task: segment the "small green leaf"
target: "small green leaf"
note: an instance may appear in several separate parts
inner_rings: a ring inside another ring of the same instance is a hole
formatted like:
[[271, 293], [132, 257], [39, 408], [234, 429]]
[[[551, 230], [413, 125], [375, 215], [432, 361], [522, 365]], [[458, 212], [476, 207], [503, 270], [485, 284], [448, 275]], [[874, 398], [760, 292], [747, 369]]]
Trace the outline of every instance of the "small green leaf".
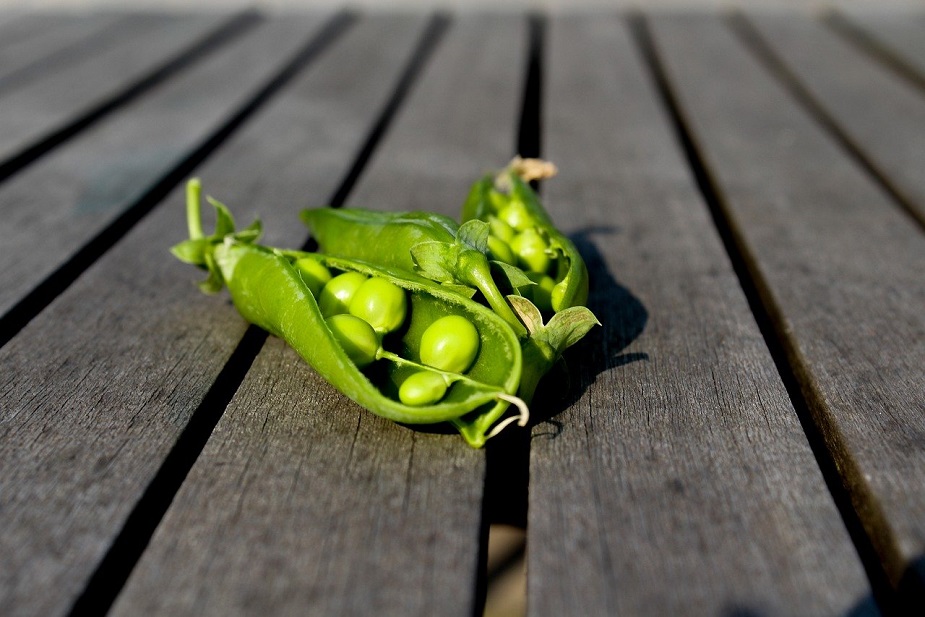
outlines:
[[229, 209], [225, 205], [211, 197], [207, 195], [206, 200], [214, 207], [216, 214], [215, 236], [220, 238], [228, 234], [234, 233], [235, 229], [235, 223]]
[[458, 230], [457, 235], [457, 241], [466, 245], [470, 248], [487, 255], [488, 247], [489, 225], [484, 221], [473, 219], [462, 224]]
[[207, 279], [198, 283], [199, 289], [205, 293], [212, 294], [217, 293], [222, 290], [224, 283], [219, 267], [215, 260], [214, 253], [208, 251], [205, 255], [206, 266], [210, 274]]
[[594, 325], [602, 325], [588, 308], [581, 306], [574, 306], [561, 311], [555, 314], [546, 325], [542, 333], [542, 338], [560, 354], [567, 348], [578, 342]]
[[521, 269], [501, 261], [491, 260], [492, 267], [502, 272], [512, 289], [517, 289], [525, 286], [537, 284], [529, 278]]
[[252, 244], [257, 241], [262, 233], [262, 223], [258, 220], [255, 221], [245, 228], [240, 231], [234, 233], [233, 236], [236, 241], [246, 244]]
[[198, 266], [206, 266], [206, 255], [210, 248], [210, 244], [208, 240], [204, 238], [198, 238], [196, 239], [188, 239], [173, 246], [170, 250], [173, 255], [182, 262]]
[[418, 273], [426, 278], [442, 283], [453, 283], [456, 279], [455, 274], [458, 257], [461, 249], [460, 245], [437, 241], [428, 241], [417, 244], [410, 249], [412, 257]]
[[526, 327], [531, 336], [540, 331], [543, 327], [542, 316], [540, 310], [529, 300], [521, 296], [513, 295], [508, 295], [507, 299], [517, 316]]

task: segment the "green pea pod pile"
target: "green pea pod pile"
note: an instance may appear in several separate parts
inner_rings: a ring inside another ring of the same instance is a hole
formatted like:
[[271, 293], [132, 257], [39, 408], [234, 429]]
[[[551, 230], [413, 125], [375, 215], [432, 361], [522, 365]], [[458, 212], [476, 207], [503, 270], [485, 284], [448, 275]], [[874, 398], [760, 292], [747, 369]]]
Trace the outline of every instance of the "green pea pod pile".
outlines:
[[[261, 246], [259, 222], [238, 231], [227, 207], [208, 197], [216, 212], [216, 231], [207, 237], [202, 230], [199, 180], [193, 179], [187, 185], [187, 216], [190, 238], [171, 248], [176, 257], [209, 272], [199, 287], [211, 294], [226, 286], [237, 309], [246, 320], [287, 341], [319, 374], [350, 398], [376, 414], [404, 424], [452, 423], [470, 446], [479, 447], [509, 424], [527, 425], [528, 405], [539, 382], [566, 350], [599, 322], [583, 304], [587, 296], [587, 271], [573, 244], [553, 226], [515, 161], [505, 172], [476, 182], [464, 206], [462, 226], [446, 216], [427, 212], [389, 213], [366, 210], [321, 208], [303, 211], [302, 216], [321, 248], [315, 253]], [[542, 242], [514, 242], [501, 222], [512, 204], [520, 204], [529, 217], [508, 227]]]
[[386, 213], [372, 210], [320, 208], [305, 210], [300, 213], [322, 252], [398, 268], [468, 296], [488, 305], [510, 325], [522, 342], [524, 370], [518, 396], [529, 403], [541, 378], [554, 366], [566, 348], [581, 339], [599, 321], [586, 307], [589, 281], [587, 269], [574, 244], [554, 226], [527, 179], [548, 176], [553, 166], [540, 160], [516, 158], [500, 173], [487, 175], [474, 183], [463, 205], [460, 226], [444, 215], [422, 212]]
[[[525, 426], [529, 414], [525, 403], [515, 396], [522, 372], [522, 354], [518, 338], [502, 319], [489, 309], [420, 277], [408, 277], [405, 271], [327, 255], [272, 248], [256, 244], [261, 231], [258, 223], [236, 233], [232, 216], [225, 206], [210, 199], [216, 211], [216, 233], [206, 237], [202, 230], [199, 199], [200, 185], [195, 179], [188, 184], [187, 209], [190, 239], [173, 247], [172, 252], [183, 261], [206, 269], [210, 274], [200, 287], [211, 294], [226, 286], [237, 309], [246, 320], [285, 340], [322, 376], [350, 398], [379, 415], [405, 424], [431, 424], [450, 421], [473, 447], [481, 447], [490, 436], [514, 420]], [[361, 362], [353, 351], [357, 342], [337, 336], [342, 333], [332, 325], [335, 319], [353, 317], [348, 314], [323, 315], [317, 298], [325, 293], [314, 276], [319, 264], [323, 271], [360, 274], [362, 279], [383, 281], [402, 290], [407, 305], [405, 318], [380, 340], [374, 333], [371, 363]], [[423, 364], [422, 342], [431, 325], [448, 316], [460, 317], [478, 332], [475, 355], [465, 373]], [[445, 390], [437, 401], [406, 405], [399, 394], [402, 384], [415, 374], [436, 376]], [[502, 420], [512, 403], [517, 414]]]

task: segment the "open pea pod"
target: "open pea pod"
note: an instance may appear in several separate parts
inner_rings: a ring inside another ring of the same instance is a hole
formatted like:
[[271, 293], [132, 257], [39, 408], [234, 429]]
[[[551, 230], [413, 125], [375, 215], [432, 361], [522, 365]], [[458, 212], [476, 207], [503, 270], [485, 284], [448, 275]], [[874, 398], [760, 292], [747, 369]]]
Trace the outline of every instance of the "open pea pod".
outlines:
[[533, 240], [533, 245], [541, 244], [528, 255], [526, 251], [532, 248], [527, 240], [523, 258], [532, 265], [538, 261], [541, 265], [535, 268], [536, 274], [550, 274], [552, 288], [547, 290], [549, 307], [554, 313], [575, 306], [584, 306], [587, 302], [589, 279], [586, 266], [574, 243], [556, 228], [538, 197], [520, 171], [524, 161], [516, 158], [510, 166], [497, 175], [487, 175], [474, 183], [463, 205], [461, 216], [463, 223], [472, 220], [481, 220], [488, 223], [496, 240], [513, 243], [515, 235]]
[[[344, 394], [375, 414], [404, 424], [452, 423], [472, 447], [480, 447], [492, 435], [512, 421], [525, 425], [529, 414], [523, 401], [516, 397], [522, 370], [521, 344], [510, 328], [493, 311], [426, 280], [408, 277], [405, 271], [327, 255], [275, 249], [256, 244], [259, 225], [235, 233], [233, 220], [225, 207], [214, 201], [218, 222], [215, 235], [203, 236], [199, 215], [198, 182], [188, 192], [188, 218], [191, 238], [172, 249], [177, 258], [209, 270], [205, 291], [215, 291], [226, 285], [237, 309], [246, 320], [283, 339], [321, 375]], [[342, 272], [356, 272], [383, 279], [406, 291], [408, 303], [407, 317], [400, 328], [383, 338], [375, 360], [361, 370], [329, 326], [308, 283], [294, 262], [305, 258], [316, 260], [327, 268]], [[424, 365], [421, 360], [421, 339], [428, 326], [448, 315], [462, 316], [477, 328], [479, 339], [477, 355], [465, 374], [448, 373]], [[428, 371], [442, 376], [449, 387], [437, 403], [409, 406], [398, 399], [398, 387], [412, 372]], [[504, 418], [511, 403], [518, 410], [514, 416]]]

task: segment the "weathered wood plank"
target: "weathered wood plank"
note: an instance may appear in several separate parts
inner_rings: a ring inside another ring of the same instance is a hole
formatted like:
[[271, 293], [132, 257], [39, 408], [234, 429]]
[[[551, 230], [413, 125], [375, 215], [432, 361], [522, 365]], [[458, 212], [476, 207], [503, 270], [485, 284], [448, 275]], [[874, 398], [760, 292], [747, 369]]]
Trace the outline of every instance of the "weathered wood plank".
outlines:
[[605, 327], [593, 330], [570, 363], [580, 379], [566, 396], [549, 390], [545, 412], [551, 418], [533, 428], [528, 533], [528, 607], [533, 615], [590, 614], [596, 615], [845, 614], [870, 594], [863, 571], [709, 215], [629, 30], [618, 17], [554, 18], [549, 39], [548, 96], [544, 104], [544, 151], [563, 171], [544, 186], [544, 196], [553, 217], [576, 240], [588, 259], [591, 279], [590, 305]]
[[99, 48], [75, 65], [4, 94], [0, 119], [0, 161], [4, 160], [90, 109], [100, 105], [189, 46], [227, 20], [227, 16], [215, 14], [210, 16], [129, 16], [121, 22], [116, 34], [99, 43]]
[[112, 13], [68, 14], [44, 13], [22, 15], [3, 25], [0, 31], [0, 93], [65, 70], [94, 52], [96, 43], [105, 45], [132, 18], [124, 14]]
[[800, 83], [835, 121], [838, 127], [917, 218], [925, 228], [925, 128], [925, 93], [885, 68], [878, 62], [841, 38], [817, 21], [796, 16], [755, 12], [748, 17], [762, 38]]
[[[367, 413], [339, 395], [275, 338], [263, 348], [183, 487], [114, 612], [127, 615], [148, 611], [181, 614], [241, 613], [256, 605], [275, 614], [474, 614], [484, 466], [482, 453], [469, 449], [456, 434], [431, 434], [404, 428]], [[387, 209], [406, 209], [415, 184], [400, 185], [392, 175], [391, 163], [419, 156], [419, 148], [459, 149], [470, 162], [480, 163], [493, 154], [491, 147], [499, 131], [511, 145], [522, 48], [522, 21], [515, 19], [489, 21], [466, 17], [453, 24], [378, 153], [373, 168], [362, 176], [360, 193], [349, 201]], [[298, 208], [307, 204], [300, 172], [319, 155], [310, 139], [290, 127], [306, 125], [304, 108], [293, 108], [290, 116], [269, 129], [252, 131], [235, 143], [244, 148], [236, 165], [247, 165], [247, 145], [265, 151], [279, 137], [312, 151], [301, 165], [288, 162], [289, 152], [272, 158], [280, 163], [261, 178], [273, 177], [273, 190], [257, 186], [249, 195], [286, 204], [281, 221], [293, 221]], [[343, 67], [360, 65], [371, 57], [394, 56], [412, 39], [409, 22], [396, 29], [374, 24], [341, 52], [350, 58], [331, 62], [323, 87], [305, 91], [322, 93], [316, 123], [327, 124], [331, 111], [345, 105]], [[420, 179], [433, 182], [433, 200], [459, 202], [465, 194], [472, 169], [464, 167], [441, 178], [451, 186], [436, 183], [429, 167], [420, 167]], [[486, 122], [476, 128], [456, 118], [460, 109], [481, 109]], [[370, 74], [392, 75], [378, 66], [364, 67]], [[227, 147], [205, 175], [229, 154]]]
[[463, 16], [454, 23], [453, 34], [440, 58], [446, 57], [460, 83], [434, 75], [443, 70], [436, 65], [427, 73], [431, 77], [421, 84], [412, 104], [402, 111], [386, 142], [376, 152], [370, 164], [370, 172], [361, 178], [348, 206], [398, 210], [424, 210], [440, 212], [457, 219], [472, 182], [483, 174], [506, 164], [514, 151], [526, 50], [524, 18], [508, 15]]
[[684, 21], [666, 18], [656, 21], [657, 39], [695, 139], [723, 197], [724, 210], [776, 328], [815, 421], [842, 475], [846, 488], [893, 586], [905, 578], [922, 580], [922, 556], [925, 551], [925, 497], [920, 479], [925, 476], [925, 391], [921, 388], [925, 345], [925, 235], [886, 196], [742, 46], [720, 21], [704, 17]]
[[920, 12], [911, 14], [905, 12], [863, 11], [846, 5], [843, 9], [844, 13], [836, 13], [830, 20], [843, 23], [851, 30], [858, 30], [862, 39], [870, 39], [876, 47], [881, 48], [907, 68], [917, 73], [917, 81], [922, 82], [925, 78], [925, 15]]
[[0, 315], [6, 311], [133, 205], [154, 183], [182, 161], [222, 125], [226, 119], [244, 104], [307, 39], [319, 21], [294, 18], [270, 22], [246, 32], [235, 44], [224, 48], [111, 116], [103, 124], [96, 125], [0, 185], [0, 207], [5, 223], [0, 229], [0, 245], [5, 246], [0, 258]]
[[[243, 334], [245, 325], [225, 301], [203, 299], [191, 281], [199, 277], [168, 255], [166, 248], [184, 236], [182, 190], [176, 191], [167, 207], [159, 208], [0, 350], [0, 467], [3, 471], [0, 503], [3, 519], [0, 549], [5, 565], [0, 571], [0, 614], [64, 614], [79, 594], [207, 392]], [[313, 167], [297, 166], [307, 185], [320, 182], [320, 196], [328, 193], [361, 138], [357, 131], [341, 130], [370, 115], [375, 106], [359, 109], [346, 103], [319, 112], [325, 119], [304, 128], [305, 141], [297, 144], [302, 149], [316, 148], [320, 155]], [[229, 59], [243, 89], [249, 80], [278, 66], [289, 52], [309, 39], [322, 21], [322, 16], [291, 18], [265, 25]], [[243, 162], [227, 172], [248, 181], [237, 196], [244, 202], [266, 181], [263, 175], [240, 173]], [[222, 78], [223, 63], [198, 76], [203, 88]], [[182, 90], [166, 101], [182, 107], [189, 100]], [[246, 142], [237, 146], [258, 169]], [[291, 140], [266, 141], [267, 147], [283, 148]], [[216, 185], [224, 185], [222, 173], [209, 175]], [[303, 159], [293, 156], [280, 162], [280, 167]], [[338, 124], [334, 119], [341, 110], [348, 115]], [[278, 196], [258, 191], [272, 203]]]

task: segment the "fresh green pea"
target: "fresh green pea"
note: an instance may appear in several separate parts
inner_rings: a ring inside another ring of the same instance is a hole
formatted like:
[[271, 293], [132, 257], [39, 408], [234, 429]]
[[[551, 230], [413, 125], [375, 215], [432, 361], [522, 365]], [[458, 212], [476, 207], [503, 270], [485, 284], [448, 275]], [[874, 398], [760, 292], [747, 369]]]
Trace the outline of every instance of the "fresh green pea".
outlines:
[[396, 330], [404, 323], [407, 313], [407, 299], [404, 290], [388, 280], [378, 277], [371, 277], [363, 282], [354, 293], [349, 304], [349, 313], [369, 323], [378, 334], [385, 334]]
[[508, 195], [492, 188], [488, 192], [488, 199], [494, 211], [498, 212], [505, 208], [510, 203], [510, 199]]
[[444, 377], [438, 373], [427, 371], [422, 371], [412, 374], [403, 382], [399, 389], [399, 398], [402, 403], [411, 406], [420, 406], [433, 404], [439, 402], [446, 393], [447, 385]]
[[494, 236], [508, 243], [512, 240], [516, 232], [510, 225], [503, 220], [493, 215], [489, 215], [488, 218], [489, 229], [490, 235]]
[[552, 302], [551, 298], [554, 291], [556, 283], [551, 277], [545, 274], [530, 272], [526, 276], [536, 284], [528, 287], [525, 295], [542, 311], [548, 311], [552, 310]]
[[523, 202], [519, 201], [513, 201], [498, 213], [498, 217], [516, 231], [523, 231], [535, 225], [535, 220]]
[[544, 273], [548, 270], [551, 262], [547, 244], [540, 233], [534, 228], [528, 228], [514, 237], [510, 244], [511, 248], [516, 254], [519, 262], [523, 267], [531, 272]]
[[493, 259], [504, 262], [511, 265], [516, 265], [517, 259], [511, 247], [503, 240], [497, 237], [489, 235], [488, 240], [488, 247], [490, 255]]
[[568, 280], [562, 280], [553, 287], [550, 298], [551, 306], [555, 312], [567, 307], [563, 306], [563, 301], [567, 290]]
[[305, 257], [295, 261], [294, 265], [299, 272], [303, 281], [309, 288], [313, 296], [317, 298], [322, 288], [333, 278], [330, 270], [316, 259], [309, 257]]
[[379, 337], [370, 324], [359, 318], [348, 314], [336, 314], [326, 319], [327, 324], [335, 338], [356, 366], [362, 368], [376, 360], [380, 345]]
[[322, 288], [318, 298], [319, 307], [323, 316], [327, 317], [338, 314], [348, 313], [350, 302], [357, 290], [366, 280], [367, 276], [359, 272], [349, 271], [334, 277]]
[[479, 333], [475, 326], [467, 319], [458, 315], [449, 315], [436, 320], [425, 330], [422, 336], [420, 350], [421, 363], [438, 369], [455, 373], [463, 373], [470, 368], [478, 353], [480, 344]]

